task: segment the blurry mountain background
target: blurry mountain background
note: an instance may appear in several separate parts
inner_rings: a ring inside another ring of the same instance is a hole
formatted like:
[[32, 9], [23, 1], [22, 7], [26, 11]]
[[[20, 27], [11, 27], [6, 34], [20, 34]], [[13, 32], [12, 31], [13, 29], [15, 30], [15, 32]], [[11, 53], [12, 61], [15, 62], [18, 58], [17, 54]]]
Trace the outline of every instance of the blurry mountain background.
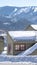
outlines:
[[4, 7], [0, 7], [0, 29], [7, 30], [25, 30], [27, 26], [33, 24], [37, 24], [37, 6], [25, 7], [14, 7], [10, 6], [6, 6]]

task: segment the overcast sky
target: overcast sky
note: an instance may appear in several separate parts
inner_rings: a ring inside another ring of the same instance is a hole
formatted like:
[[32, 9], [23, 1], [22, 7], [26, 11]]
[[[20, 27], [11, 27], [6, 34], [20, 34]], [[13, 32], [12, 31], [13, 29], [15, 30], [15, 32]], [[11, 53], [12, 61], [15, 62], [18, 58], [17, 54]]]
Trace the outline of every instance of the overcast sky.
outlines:
[[0, 0], [0, 7], [5, 6], [16, 6], [20, 7], [27, 6], [37, 6], [37, 0]]

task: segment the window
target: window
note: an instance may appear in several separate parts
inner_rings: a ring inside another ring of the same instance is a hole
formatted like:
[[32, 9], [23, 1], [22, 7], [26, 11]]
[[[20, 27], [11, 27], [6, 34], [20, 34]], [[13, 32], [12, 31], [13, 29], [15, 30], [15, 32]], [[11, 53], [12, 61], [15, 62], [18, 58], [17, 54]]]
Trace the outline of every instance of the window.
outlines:
[[25, 45], [20, 45], [20, 47], [21, 49], [19, 50], [24, 50], [25, 49]]
[[19, 45], [15, 45], [15, 50], [19, 50]]
[[26, 46], [23, 44], [19, 45], [15, 45], [15, 50], [18, 51], [16, 50], [21, 51], [22, 51], [26, 49]]

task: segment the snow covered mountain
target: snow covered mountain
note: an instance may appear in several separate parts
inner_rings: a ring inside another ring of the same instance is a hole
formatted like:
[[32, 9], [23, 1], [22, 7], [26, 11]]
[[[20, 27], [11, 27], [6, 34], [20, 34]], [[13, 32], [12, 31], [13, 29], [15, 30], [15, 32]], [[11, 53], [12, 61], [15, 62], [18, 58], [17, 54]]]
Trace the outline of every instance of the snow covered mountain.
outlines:
[[[0, 23], [1, 25], [0, 24], [0, 29], [11, 30], [24, 30], [26, 28], [26, 24], [28, 26], [30, 24], [37, 24], [37, 6], [35, 7], [36, 6], [28, 7], [16, 7], [7, 6], [3, 7], [0, 7]], [[2, 28], [1, 26], [2, 25]]]
[[11, 14], [12, 20], [12, 21], [17, 22], [17, 21], [22, 19], [26, 19], [32, 23], [35, 23], [36, 25], [37, 21], [37, 7], [23, 7], [25, 8], [21, 8], [18, 10], [13, 14]]

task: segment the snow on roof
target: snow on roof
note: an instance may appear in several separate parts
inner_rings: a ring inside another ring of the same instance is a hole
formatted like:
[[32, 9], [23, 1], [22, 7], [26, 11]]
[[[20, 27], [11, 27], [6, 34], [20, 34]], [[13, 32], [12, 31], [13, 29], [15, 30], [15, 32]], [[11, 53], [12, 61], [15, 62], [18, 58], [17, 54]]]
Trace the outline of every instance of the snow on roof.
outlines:
[[21, 53], [16, 56], [25, 56], [30, 54], [34, 52], [37, 48], [37, 43], [35, 44], [31, 47], [25, 51], [24, 51]]
[[36, 31], [37, 29], [37, 23], [36, 25], [34, 24], [30, 26], [33, 27]]
[[10, 31], [8, 32], [9, 34], [14, 40], [19, 40], [17, 41], [22, 40], [24, 40], [22, 41], [27, 40], [35, 40], [35, 32], [33, 31]]
[[4, 30], [0, 30], [0, 36], [6, 36], [6, 32]]
[[4, 36], [3, 37], [7, 35], [4, 33], [5, 34], [0, 34], [0, 36]]
[[24, 37], [35, 36], [35, 32], [33, 31], [10, 31], [8, 32], [11, 37]]

